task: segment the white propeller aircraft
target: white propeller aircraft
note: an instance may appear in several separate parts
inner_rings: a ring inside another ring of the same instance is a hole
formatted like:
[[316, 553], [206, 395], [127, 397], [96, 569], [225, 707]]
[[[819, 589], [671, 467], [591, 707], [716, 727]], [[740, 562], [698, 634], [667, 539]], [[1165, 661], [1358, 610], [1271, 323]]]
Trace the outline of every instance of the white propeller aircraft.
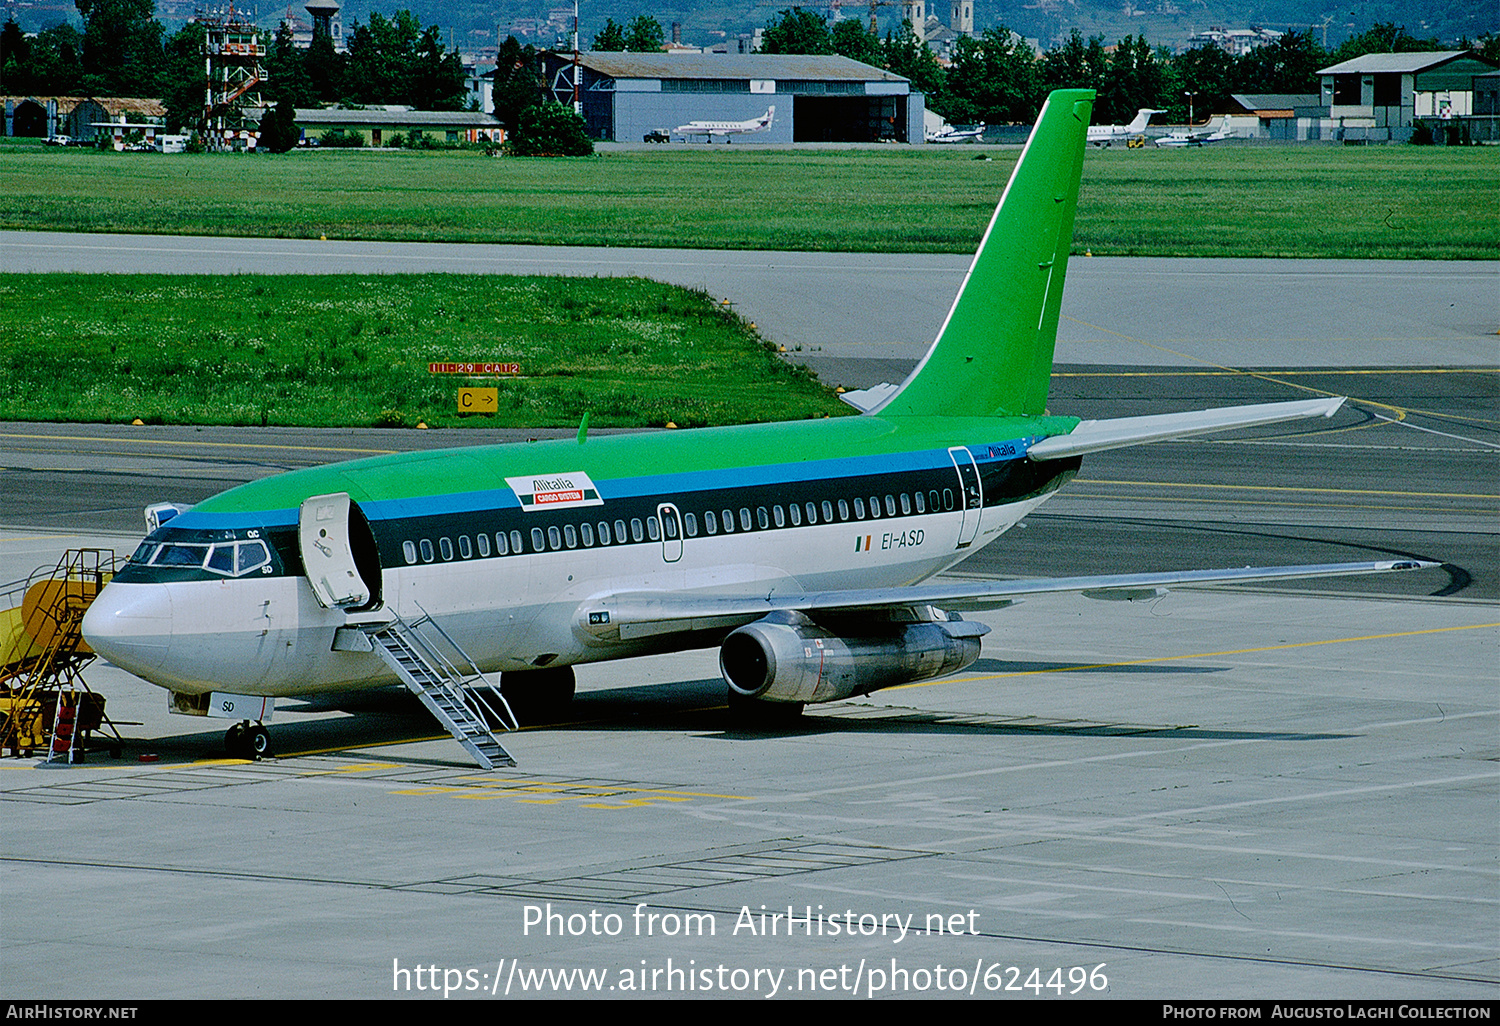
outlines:
[[1012, 175], [936, 342], [905, 383], [864, 392], [862, 416], [586, 439], [401, 454], [306, 469], [241, 485], [177, 514], [154, 530], [86, 612], [83, 635], [102, 657], [168, 690], [173, 710], [239, 720], [225, 740], [239, 754], [263, 754], [274, 698], [405, 683], [485, 767], [512, 762], [492, 735], [490, 722], [556, 716], [572, 696], [575, 664], [717, 645], [731, 703], [746, 712], [790, 710], [960, 671], [978, 657], [985, 625], [963, 620], [961, 611], [1001, 608], [1023, 596], [1053, 591], [1136, 598], [1173, 585], [1380, 572], [1430, 565], [1407, 561], [1151, 573], [1043, 580], [924, 582], [993, 542], [1072, 478], [1085, 454], [1122, 446], [1335, 413], [1337, 398], [1081, 422], [1045, 409], [1093, 92], [1053, 92]]
[[1143, 108], [1138, 111], [1134, 119], [1127, 125], [1102, 125], [1089, 127], [1087, 131], [1087, 141], [1095, 146], [1107, 147], [1118, 141], [1127, 141], [1133, 137], [1142, 135], [1149, 122], [1150, 116], [1164, 111]]
[[712, 143], [714, 136], [724, 136], [728, 142], [731, 136], [743, 134], [753, 134], [768, 130], [773, 122], [776, 108], [772, 104], [762, 116], [741, 121], [705, 120], [695, 120], [673, 129], [673, 133], [687, 137], [705, 135], [707, 143]]

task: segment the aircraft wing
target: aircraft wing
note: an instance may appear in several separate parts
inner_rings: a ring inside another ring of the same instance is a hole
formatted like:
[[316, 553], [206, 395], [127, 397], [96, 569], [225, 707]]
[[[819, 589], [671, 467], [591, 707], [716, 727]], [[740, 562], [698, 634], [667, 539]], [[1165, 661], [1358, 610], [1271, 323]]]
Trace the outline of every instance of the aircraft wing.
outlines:
[[1170, 414], [1099, 420], [1082, 420], [1069, 434], [1052, 436], [1032, 445], [1028, 450], [1028, 458], [1034, 460], [1054, 459], [1157, 441], [1191, 436], [1235, 428], [1257, 426], [1304, 418], [1332, 417], [1345, 401], [1343, 397], [1219, 408]]
[[814, 618], [863, 612], [933, 606], [954, 612], [1004, 608], [1029, 595], [1076, 592], [1098, 599], [1135, 600], [1155, 597], [1172, 586], [1260, 582], [1393, 572], [1437, 567], [1439, 563], [1407, 559], [1367, 562], [1240, 568], [996, 581], [955, 580], [934, 584], [887, 588], [812, 592], [770, 593], [756, 597], [675, 592], [626, 592], [594, 597], [579, 606], [578, 624], [589, 633], [629, 640], [670, 633], [738, 626], [775, 612], [798, 612]]

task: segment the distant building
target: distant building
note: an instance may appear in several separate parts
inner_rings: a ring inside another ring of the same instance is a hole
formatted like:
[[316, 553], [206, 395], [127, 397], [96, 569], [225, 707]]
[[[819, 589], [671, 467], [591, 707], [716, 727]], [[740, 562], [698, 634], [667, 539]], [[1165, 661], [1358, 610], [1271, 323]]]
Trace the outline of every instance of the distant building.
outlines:
[[1191, 36], [1187, 42], [1187, 48], [1192, 49], [1210, 45], [1217, 47], [1232, 55], [1242, 56], [1259, 46], [1277, 41], [1284, 33], [1252, 26], [1245, 29], [1234, 29], [1212, 28]]
[[1318, 71], [1322, 79], [1322, 102], [1327, 106], [1328, 116], [1347, 129], [1372, 130], [1369, 139], [1407, 139], [1417, 121], [1446, 121], [1474, 114], [1474, 78], [1497, 69], [1470, 51], [1368, 54]]
[[[901, 76], [837, 55], [697, 54], [587, 52], [581, 55], [581, 102], [590, 137], [601, 140], [632, 141], [697, 120], [739, 121], [755, 118], [777, 107], [771, 129], [748, 138], [760, 143], [889, 141], [922, 143], [924, 98]], [[559, 102], [572, 102], [572, 53], [543, 53], [545, 85]]]
[[166, 110], [159, 100], [148, 98], [54, 96], [3, 96], [0, 100], [4, 107], [4, 136], [49, 138], [56, 136], [67, 136], [77, 143], [92, 144], [109, 137], [121, 149], [128, 134], [137, 133], [145, 140], [165, 132]]
[[295, 123], [305, 139], [313, 139], [330, 130], [339, 129], [346, 133], [359, 135], [367, 146], [376, 147], [389, 146], [396, 137], [409, 138], [414, 131], [441, 143], [484, 142], [501, 142], [503, 137], [502, 126], [493, 115], [480, 112], [447, 112], [417, 111], [401, 108], [370, 108], [358, 110], [297, 108]]

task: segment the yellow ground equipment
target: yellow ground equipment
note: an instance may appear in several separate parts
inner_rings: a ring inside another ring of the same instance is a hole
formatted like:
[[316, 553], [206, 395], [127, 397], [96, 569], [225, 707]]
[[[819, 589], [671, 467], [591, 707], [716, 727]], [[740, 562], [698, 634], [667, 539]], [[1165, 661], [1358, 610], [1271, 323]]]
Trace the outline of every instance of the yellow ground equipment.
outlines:
[[[78, 549], [68, 550], [53, 569], [36, 571], [29, 579], [0, 592], [0, 752], [22, 757], [45, 750], [48, 761], [78, 762], [90, 748], [107, 748], [118, 758], [123, 740], [104, 712], [105, 699], [91, 691], [82, 676], [83, 669], [97, 657], [82, 639], [80, 628], [85, 611], [113, 573], [116, 560], [112, 549]], [[113, 735], [96, 742], [95, 732]]]

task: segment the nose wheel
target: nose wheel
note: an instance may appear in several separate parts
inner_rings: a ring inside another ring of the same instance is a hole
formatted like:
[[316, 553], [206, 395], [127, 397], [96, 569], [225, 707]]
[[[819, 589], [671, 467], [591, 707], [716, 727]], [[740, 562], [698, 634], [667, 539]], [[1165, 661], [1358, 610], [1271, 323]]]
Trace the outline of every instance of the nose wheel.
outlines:
[[230, 757], [254, 760], [270, 756], [269, 734], [261, 723], [247, 720], [231, 726], [225, 736], [225, 748]]

